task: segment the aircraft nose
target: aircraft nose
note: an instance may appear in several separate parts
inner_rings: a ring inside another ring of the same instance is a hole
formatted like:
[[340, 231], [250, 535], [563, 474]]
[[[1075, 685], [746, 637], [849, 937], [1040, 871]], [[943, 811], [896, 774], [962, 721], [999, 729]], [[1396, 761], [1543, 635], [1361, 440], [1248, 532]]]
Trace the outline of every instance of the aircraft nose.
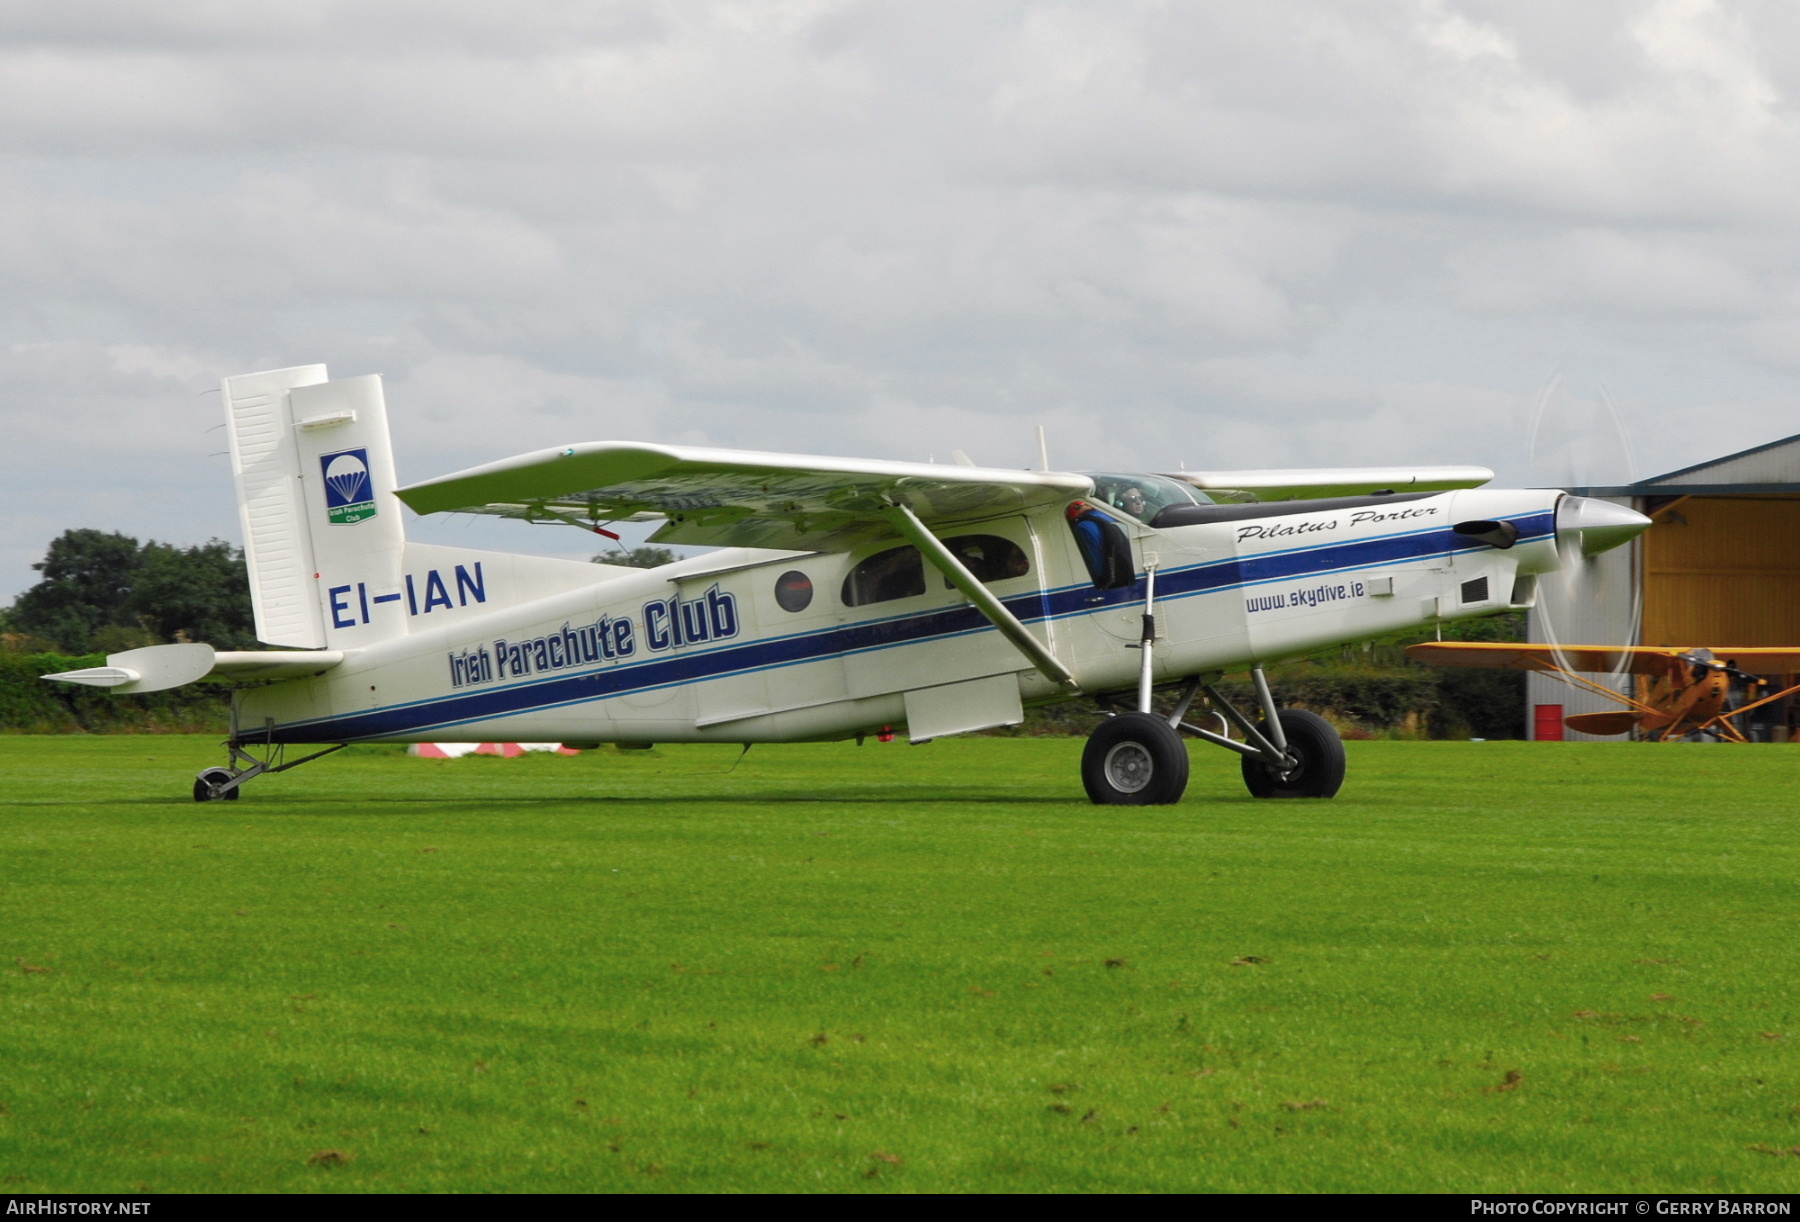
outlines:
[[1556, 528], [1559, 544], [1577, 544], [1583, 554], [1592, 557], [1628, 542], [1640, 534], [1652, 524], [1649, 518], [1627, 507], [1597, 499], [1568, 495], [1559, 502], [1556, 512]]

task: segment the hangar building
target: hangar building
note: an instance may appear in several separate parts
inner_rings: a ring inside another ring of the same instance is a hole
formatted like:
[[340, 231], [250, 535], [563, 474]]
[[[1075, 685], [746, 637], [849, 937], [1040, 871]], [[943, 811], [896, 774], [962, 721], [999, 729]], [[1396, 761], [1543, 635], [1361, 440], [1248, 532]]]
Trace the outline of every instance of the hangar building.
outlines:
[[[1597, 568], [1579, 581], [1552, 574], [1540, 579], [1536, 605], [1529, 614], [1529, 640], [1574, 644], [1631, 644], [1709, 647], [1800, 646], [1800, 434], [1629, 485], [1570, 489], [1631, 507], [1651, 517], [1654, 524], [1633, 543], [1596, 557]], [[1561, 718], [1569, 713], [1615, 711], [1619, 706], [1545, 675], [1527, 674], [1526, 737], [1608, 741], [1564, 729]], [[1764, 741], [1800, 741], [1799, 697], [1751, 713], [1750, 737]]]

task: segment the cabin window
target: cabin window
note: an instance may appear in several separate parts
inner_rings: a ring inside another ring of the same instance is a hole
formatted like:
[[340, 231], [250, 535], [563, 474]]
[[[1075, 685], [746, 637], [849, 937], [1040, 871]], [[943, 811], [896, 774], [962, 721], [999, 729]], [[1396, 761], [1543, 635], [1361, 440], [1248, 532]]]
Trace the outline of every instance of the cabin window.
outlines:
[[781, 574], [776, 580], [774, 594], [777, 604], [785, 611], [796, 613], [804, 610], [810, 605], [814, 593], [813, 584], [805, 573], [795, 570], [791, 570]]
[[[944, 539], [945, 547], [983, 584], [1029, 575], [1030, 568], [1026, 555], [1018, 545], [1003, 537], [988, 535], [970, 535]], [[950, 589], [953, 585], [946, 577], [945, 586]]]
[[841, 595], [844, 606], [857, 607], [921, 595], [927, 592], [922, 558], [915, 546], [907, 545], [876, 553], [858, 563], [844, 581]]

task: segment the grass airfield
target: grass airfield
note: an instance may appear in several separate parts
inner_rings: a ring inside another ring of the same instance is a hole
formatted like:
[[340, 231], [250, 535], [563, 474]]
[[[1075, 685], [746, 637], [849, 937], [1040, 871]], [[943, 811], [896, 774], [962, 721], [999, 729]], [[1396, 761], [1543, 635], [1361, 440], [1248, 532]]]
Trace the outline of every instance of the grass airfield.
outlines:
[[1243, 791], [1234, 757], [1200, 746], [1187, 799], [1177, 808], [1092, 808], [1079, 791], [1077, 740], [1017, 739], [755, 748], [676, 747], [647, 752], [427, 762], [369, 746], [252, 783], [239, 803], [193, 804], [191, 774], [222, 754], [206, 737], [4, 737], [0, 751], [0, 1191], [1800, 1191], [1800, 1029], [1793, 748], [1352, 742], [1345, 793], [1333, 802], [1256, 802]]

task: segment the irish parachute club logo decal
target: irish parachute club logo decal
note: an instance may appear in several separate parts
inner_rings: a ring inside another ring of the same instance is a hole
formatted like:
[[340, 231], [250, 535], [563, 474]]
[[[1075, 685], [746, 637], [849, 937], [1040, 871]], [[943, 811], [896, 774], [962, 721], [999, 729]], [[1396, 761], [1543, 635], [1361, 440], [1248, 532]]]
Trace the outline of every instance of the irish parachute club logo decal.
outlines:
[[377, 515], [365, 448], [358, 448], [321, 456], [328, 519], [333, 524], [352, 524]]

